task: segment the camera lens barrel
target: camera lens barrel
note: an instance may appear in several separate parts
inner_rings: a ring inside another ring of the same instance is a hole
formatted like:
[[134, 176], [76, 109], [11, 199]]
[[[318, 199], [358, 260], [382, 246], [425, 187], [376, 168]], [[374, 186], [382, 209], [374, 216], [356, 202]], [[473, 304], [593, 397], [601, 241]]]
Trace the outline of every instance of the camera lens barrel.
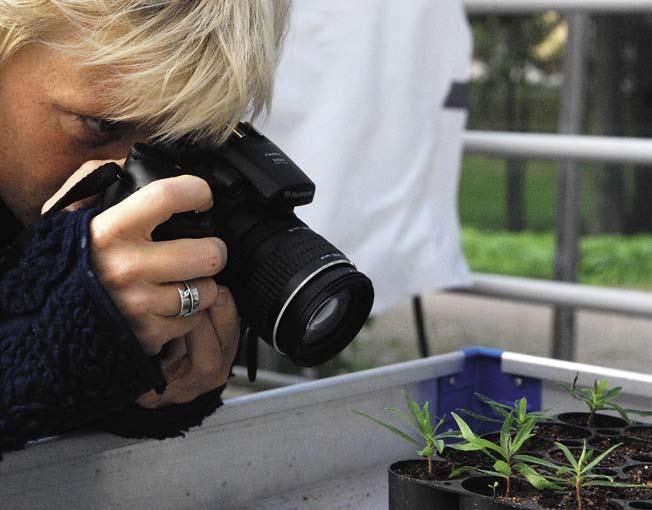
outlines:
[[[329, 360], [349, 344], [365, 322], [373, 302], [373, 288], [368, 278], [357, 270], [344, 254], [298, 219], [293, 213], [270, 217], [269, 211], [262, 217], [237, 238], [230, 236], [230, 259], [238, 264], [231, 268], [229, 282], [243, 319], [254, 328], [260, 337], [299, 366], [314, 366]], [[241, 226], [244, 222], [235, 215], [229, 232], [242, 231]]]

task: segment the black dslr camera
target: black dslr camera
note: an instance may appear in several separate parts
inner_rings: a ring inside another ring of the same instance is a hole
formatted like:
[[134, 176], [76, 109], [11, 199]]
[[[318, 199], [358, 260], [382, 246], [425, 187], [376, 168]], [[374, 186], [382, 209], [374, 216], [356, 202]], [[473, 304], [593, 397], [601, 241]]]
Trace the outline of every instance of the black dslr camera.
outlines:
[[374, 294], [371, 281], [354, 266], [343, 253], [297, 218], [292, 209], [312, 202], [315, 185], [280, 149], [248, 123], [239, 123], [225, 143], [219, 146], [201, 146], [191, 143], [164, 145], [135, 144], [129, 154], [120, 180], [105, 192], [102, 209], [108, 208], [152, 181], [184, 174], [198, 175], [208, 182], [215, 197], [215, 205], [208, 213], [179, 213], [153, 231], [153, 240], [215, 236], [222, 238], [229, 250], [228, 264], [216, 277], [218, 282], [228, 286], [234, 297], [244, 326], [299, 366], [310, 367], [326, 362], [348, 346], [365, 322], [371, 310]]

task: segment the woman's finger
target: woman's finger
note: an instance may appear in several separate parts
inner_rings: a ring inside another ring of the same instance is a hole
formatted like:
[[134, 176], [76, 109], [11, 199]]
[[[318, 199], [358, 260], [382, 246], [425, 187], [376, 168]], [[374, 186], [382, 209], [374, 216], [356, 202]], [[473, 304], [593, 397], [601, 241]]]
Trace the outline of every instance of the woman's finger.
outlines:
[[164, 345], [159, 360], [162, 371], [167, 382], [169, 383], [175, 375], [178, 378], [177, 372], [182, 359], [187, 353], [185, 337], [179, 337], [173, 339]]
[[145, 243], [139, 246], [139, 257], [149, 262], [147, 277], [150, 281], [162, 283], [213, 276], [223, 270], [227, 262], [227, 248], [224, 242], [215, 236], [198, 239], [179, 239], [168, 241], [161, 241], [153, 243]]
[[206, 211], [212, 207], [213, 199], [211, 190], [207, 182], [199, 177], [191, 175], [183, 175], [174, 177], [157, 180], [148, 184], [118, 203], [114, 205], [94, 218], [95, 235], [101, 237], [119, 237], [125, 239], [144, 239], [151, 240], [151, 233], [156, 227], [169, 219], [173, 214], [194, 211]]
[[183, 336], [196, 327], [201, 322], [206, 320], [207, 311], [201, 311], [189, 317], [164, 317], [149, 315], [132, 319], [132, 327], [134, 332], [139, 339], [146, 353], [151, 356], [159, 354], [165, 344], [174, 338]]
[[240, 323], [236, 305], [231, 293], [227, 287], [221, 286], [217, 286], [217, 296], [214, 305], [207, 310], [213, 327], [217, 334], [224, 363], [230, 368], [237, 353], [238, 346], [240, 335]]

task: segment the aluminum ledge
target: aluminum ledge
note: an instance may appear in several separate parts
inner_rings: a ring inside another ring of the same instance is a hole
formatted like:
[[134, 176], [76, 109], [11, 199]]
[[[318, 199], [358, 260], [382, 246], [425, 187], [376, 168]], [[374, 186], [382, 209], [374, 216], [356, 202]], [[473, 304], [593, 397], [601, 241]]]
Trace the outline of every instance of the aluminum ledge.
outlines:
[[[182, 438], [163, 440], [128, 440], [105, 434], [86, 431], [32, 443], [25, 450], [7, 453], [0, 465], [0, 509], [23, 510], [114, 510], [121, 507], [136, 510], [186, 510], [233, 509], [250, 501], [307, 487], [336, 476], [344, 477], [350, 473], [387, 464], [393, 459], [414, 455], [414, 447], [402, 441], [390, 441], [382, 434], [371, 434], [363, 419], [350, 411], [355, 410], [375, 414], [401, 400], [400, 389], [406, 389], [415, 397], [428, 399], [435, 393], [438, 378], [459, 372], [464, 364], [464, 352], [458, 352], [285, 387], [226, 400], [225, 405]], [[356, 504], [350, 508], [372, 510]], [[310, 501], [310, 509], [318, 508]]]
[[648, 0], [464, 0], [464, 5], [468, 14], [497, 14], [501, 13], [512, 14], [538, 12], [552, 10], [567, 11], [576, 10], [594, 12], [647, 12], [652, 10], [652, 1]]
[[[484, 155], [518, 157], [534, 159], [548, 159], [562, 160], [567, 159], [600, 162], [605, 162], [631, 164], [652, 164], [652, 139], [577, 135], [539, 134], [508, 132], [472, 131], [464, 132], [463, 139], [465, 154], [480, 154]], [[648, 3], [652, 11], [652, 2]]]
[[604, 312], [609, 312], [638, 317], [652, 318], [652, 293], [617, 289], [560, 282], [478, 273], [473, 273], [471, 286], [467, 288], [454, 289], [453, 292], [549, 305], [566, 306]]
[[504, 372], [549, 381], [565, 381], [569, 384], [574, 378], [579, 373], [578, 384], [582, 386], [591, 386], [596, 379], [608, 378], [611, 386], [622, 386], [625, 394], [648, 398], [652, 398], [652, 375], [580, 363], [552, 359], [511, 352], [503, 352], [501, 360], [501, 367]]

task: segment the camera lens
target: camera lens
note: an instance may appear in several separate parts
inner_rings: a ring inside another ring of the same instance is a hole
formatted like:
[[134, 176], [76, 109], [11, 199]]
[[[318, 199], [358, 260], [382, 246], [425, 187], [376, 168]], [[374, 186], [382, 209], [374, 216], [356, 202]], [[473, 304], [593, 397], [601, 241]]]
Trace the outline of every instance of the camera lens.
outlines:
[[348, 290], [344, 290], [334, 296], [329, 298], [321, 304], [319, 308], [314, 312], [308, 322], [305, 334], [302, 341], [308, 344], [312, 344], [332, 332], [346, 312], [350, 294]]
[[227, 244], [230, 248], [229, 286], [233, 293], [243, 320], [253, 328], [260, 337], [299, 366], [313, 366], [326, 362], [348, 346], [364, 324], [370, 312], [373, 301], [373, 288], [369, 279], [357, 270], [345, 256], [324, 238], [313, 231], [292, 213], [273, 217], [267, 210], [254, 218], [255, 212], [249, 209], [246, 216], [232, 216], [229, 231], [243, 233], [228, 239]]
[[275, 344], [280, 351], [285, 353], [299, 366], [312, 366], [326, 362], [347, 347], [364, 324], [369, 314], [373, 300], [373, 292], [370, 281], [346, 260], [341, 261], [325, 268], [317, 274], [290, 300], [284, 313], [277, 317], [278, 325], [275, 332]]

